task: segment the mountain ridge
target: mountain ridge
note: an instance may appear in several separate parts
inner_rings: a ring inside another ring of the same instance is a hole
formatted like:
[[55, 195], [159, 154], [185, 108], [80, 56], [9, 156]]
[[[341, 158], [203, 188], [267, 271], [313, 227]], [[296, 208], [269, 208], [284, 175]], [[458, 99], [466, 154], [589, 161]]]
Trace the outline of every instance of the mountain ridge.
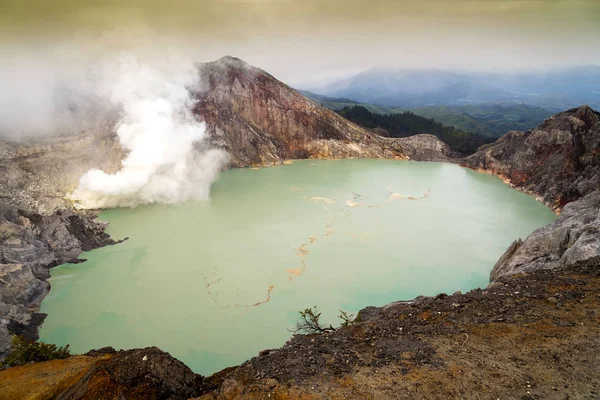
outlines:
[[207, 130], [210, 137], [209, 146], [223, 149], [229, 153], [231, 167], [238, 167], [280, 164], [283, 160], [292, 158], [383, 157], [404, 157], [401, 147], [397, 141], [375, 135], [310, 101], [293, 89], [274, 78], [269, 74], [236, 58], [226, 56], [214, 62], [200, 65], [200, 74], [204, 83], [204, 89], [196, 94], [197, 101], [194, 111], [207, 125]]
[[551, 117], [553, 113], [541, 107], [513, 102], [489, 103], [473, 104], [457, 106], [446, 105], [413, 107], [390, 107], [367, 103], [341, 98], [333, 98], [301, 90], [302, 94], [321, 105], [335, 111], [348, 107], [359, 105], [374, 113], [381, 114], [396, 114], [408, 111], [427, 118], [432, 118], [445, 125], [464, 131], [497, 138], [512, 130], [529, 130], [542, 123], [544, 119]]
[[415, 107], [433, 105], [458, 105], [505, 101], [515, 101], [543, 107], [555, 112], [585, 104], [589, 104], [596, 108], [600, 107], [600, 66], [585, 66], [535, 72], [503, 73], [458, 72], [443, 70], [408, 69], [396, 68], [372, 68], [349, 78], [311, 89], [312, 92], [327, 96], [354, 99], [361, 102], [393, 107]]

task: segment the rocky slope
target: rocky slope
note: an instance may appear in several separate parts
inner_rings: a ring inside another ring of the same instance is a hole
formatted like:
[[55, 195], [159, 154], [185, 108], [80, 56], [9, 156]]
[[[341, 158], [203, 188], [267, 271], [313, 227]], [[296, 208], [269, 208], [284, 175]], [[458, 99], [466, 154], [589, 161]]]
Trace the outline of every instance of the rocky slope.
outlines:
[[480, 147], [478, 152], [464, 159], [463, 165], [473, 168], [491, 172], [504, 178], [517, 188], [536, 195], [550, 207], [561, 209], [564, 205], [600, 188], [600, 114], [586, 105], [554, 115], [532, 130], [525, 132], [511, 131], [494, 143]]
[[[481, 397], [564, 398], [568, 396], [593, 399], [599, 392], [598, 344], [600, 297], [598, 242], [600, 133], [597, 113], [585, 106], [556, 115], [531, 132], [512, 132], [463, 161], [465, 166], [498, 174], [517, 187], [537, 195], [564, 212], [557, 221], [514, 243], [493, 270], [494, 283], [486, 290], [427, 298], [360, 311], [360, 321], [336, 332], [314, 336], [295, 336], [281, 349], [267, 351], [238, 367], [225, 370], [208, 378], [200, 377], [160, 350], [152, 348], [115, 353], [108, 349], [68, 359], [0, 371], [0, 398], [20, 398], [33, 393], [39, 398], [182, 398], [202, 396], [206, 398], [336, 398], [389, 398], [410, 396], [416, 398]], [[84, 171], [95, 166], [110, 172], [118, 170], [123, 154], [110, 125], [76, 135], [50, 138], [29, 145], [0, 143], [0, 304], [0, 352], [7, 350], [9, 334], [24, 334], [33, 339], [44, 316], [38, 313], [39, 303], [48, 290], [48, 267], [76, 259], [81, 251], [113, 243], [93, 214], [74, 213], [64, 197]], [[388, 157], [443, 160], [446, 147], [426, 136], [401, 141], [378, 137], [317, 106], [271, 76], [236, 59], [227, 58], [200, 66], [206, 90], [197, 93], [196, 113], [206, 120], [211, 139], [208, 145], [228, 150], [232, 166], [273, 165], [289, 158], [320, 157]]]
[[211, 382], [194, 373], [184, 364], [158, 349], [154, 348], [116, 352], [113, 348], [106, 348], [66, 359], [35, 364], [37, 368], [33, 371], [30, 366], [14, 367], [0, 373], [0, 399], [105, 399], [109, 398], [132, 399], [151, 399], [188, 398], [208, 391], [215, 387]]
[[452, 160], [454, 153], [447, 144], [438, 139], [436, 136], [428, 134], [421, 134], [409, 137], [397, 139], [400, 144], [403, 148], [405, 153], [410, 159], [420, 161], [433, 161], [442, 162], [455, 161]]
[[198, 102], [194, 111], [206, 122], [211, 139], [210, 146], [222, 148], [228, 152], [232, 167], [280, 164], [284, 159], [365, 157], [376, 158], [405, 158], [402, 147], [397, 140], [381, 137], [359, 127], [329, 110], [319, 106], [265, 72], [233, 57], [224, 57], [216, 61], [200, 65], [200, 75], [203, 83], [201, 91], [197, 93]]
[[118, 170], [123, 153], [109, 124], [91, 129], [72, 135], [44, 138], [39, 138], [32, 142], [20, 143], [0, 142], [0, 358], [9, 349], [11, 334], [22, 334], [31, 339], [37, 338], [37, 329], [46, 316], [38, 312], [42, 300], [49, 291], [50, 286], [46, 280], [49, 276], [48, 268], [67, 262], [77, 262], [80, 252], [115, 243], [104, 232], [105, 224], [95, 220], [95, 213], [74, 213], [64, 195], [76, 187], [79, 177], [90, 168], [97, 167], [113, 172]]
[[491, 273], [491, 279], [495, 280], [502, 276], [510, 275], [542, 269], [548, 269], [566, 266], [579, 265], [600, 266], [600, 190], [596, 190], [581, 199], [568, 204], [564, 208], [562, 213], [558, 219], [549, 225], [539, 228], [524, 240], [518, 239], [511, 245], [495, 265]]
[[0, 140], [0, 202], [12, 205], [24, 211], [48, 215], [59, 209], [67, 209], [71, 207], [65, 198], [65, 194], [71, 192], [76, 188], [81, 176], [91, 168], [99, 168], [113, 174], [120, 169], [124, 153], [114, 132], [114, 120], [110, 120], [104, 125], [91, 127], [80, 132], [55, 136], [34, 138], [20, 143]]

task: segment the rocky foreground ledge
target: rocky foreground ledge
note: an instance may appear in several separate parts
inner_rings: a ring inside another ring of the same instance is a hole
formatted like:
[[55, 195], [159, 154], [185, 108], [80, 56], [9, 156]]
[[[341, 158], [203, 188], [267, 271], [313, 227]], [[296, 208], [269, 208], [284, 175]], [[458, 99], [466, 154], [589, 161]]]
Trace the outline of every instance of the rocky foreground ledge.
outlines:
[[[486, 289], [427, 298], [361, 310], [358, 321], [334, 332], [309, 336], [294, 336], [282, 349], [266, 350], [250, 361], [208, 377], [198, 376], [166, 353], [154, 348], [116, 352], [109, 348], [66, 359], [17, 367], [0, 372], [0, 398], [304, 398], [596, 398], [600, 397], [599, 305], [600, 267], [600, 115], [586, 106], [555, 115], [530, 132], [511, 132], [462, 161], [464, 166], [497, 174], [516, 187], [533, 194], [563, 213], [555, 222], [512, 244], [492, 272], [493, 283]], [[92, 214], [74, 213], [64, 199], [82, 173], [93, 166], [111, 172], [118, 168], [123, 152], [111, 130], [100, 127], [76, 135], [27, 146], [0, 142], [0, 356], [6, 352], [10, 334], [23, 334], [34, 339], [44, 316], [38, 313], [39, 304], [48, 289], [47, 269], [62, 262], [77, 262], [79, 252], [112, 243]], [[277, 164], [290, 157], [367, 157], [445, 159], [444, 146], [423, 136], [408, 143], [384, 139], [366, 131], [313, 104], [266, 73], [230, 57], [205, 66], [209, 91], [199, 94], [196, 112], [206, 120], [213, 144], [230, 152], [233, 166]]]

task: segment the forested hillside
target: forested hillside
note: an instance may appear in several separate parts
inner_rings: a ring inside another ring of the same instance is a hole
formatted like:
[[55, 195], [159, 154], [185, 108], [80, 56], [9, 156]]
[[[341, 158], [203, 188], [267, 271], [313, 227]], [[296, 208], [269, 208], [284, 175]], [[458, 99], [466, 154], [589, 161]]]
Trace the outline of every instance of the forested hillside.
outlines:
[[434, 135], [444, 142], [448, 144], [452, 150], [465, 155], [471, 154], [475, 152], [479, 146], [487, 143], [494, 142], [493, 138], [487, 137], [474, 133], [461, 131], [451, 126], [447, 126], [440, 123], [431, 118], [427, 118], [420, 116], [408, 111], [402, 113], [388, 114], [377, 114], [370, 111], [362, 106], [354, 106], [352, 107], [346, 107], [338, 111], [338, 113], [353, 122], [363, 127], [373, 129], [379, 128], [383, 130], [391, 137], [406, 137], [418, 134], [430, 134]]

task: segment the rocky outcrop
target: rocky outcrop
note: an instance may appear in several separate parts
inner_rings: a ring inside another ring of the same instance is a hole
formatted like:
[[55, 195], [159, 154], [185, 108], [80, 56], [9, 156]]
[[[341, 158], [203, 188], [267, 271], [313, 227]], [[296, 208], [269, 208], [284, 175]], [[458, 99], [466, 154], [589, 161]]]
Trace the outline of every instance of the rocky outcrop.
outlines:
[[0, 373], [0, 398], [5, 399], [41, 398], [66, 399], [187, 399], [209, 391], [214, 385], [192, 371], [182, 363], [159, 349], [154, 347], [150, 348], [116, 352], [110, 347], [84, 355], [8, 369]]
[[333, 112], [318, 105], [265, 72], [233, 57], [224, 57], [217, 61], [200, 65], [200, 75], [203, 82], [202, 89], [196, 94], [198, 102], [194, 110], [206, 124], [211, 138], [209, 146], [221, 148], [229, 153], [231, 167], [239, 167], [280, 164], [287, 159], [318, 158], [406, 158], [399, 140], [382, 137], [361, 128]]
[[530, 132], [509, 132], [495, 143], [484, 146], [477, 152], [463, 161], [463, 165], [497, 174], [519, 189], [535, 195], [549, 206], [562, 211], [562, 215], [553, 223], [538, 229], [525, 239], [515, 241], [495, 265], [491, 273], [492, 280], [512, 274], [579, 264], [600, 264], [600, 152], [600, 114], [585, 105], [553, 116]]
[[12, 206], [0, 203], [0, 358], [7, 351], [11, 343], [10, 334], [20, 334], [29, 339], [37, 339], [37, 329], [46, 316], [37, 312], [43, 299], [51, 288], [46, 279], [50, 277], [48, 269], [54, 266], [68, 262], [79, 262], [78, 256], [81, 252], [116, 243], [104, 231], [106, 224], [95, 220], [95, 214], [87, 215], [70, 211], [57, 211], [50, 215], [30, 214]]
[[495, 265], [491, 273], [491, 279], [496, 280], [503, 276], [533, 271], [540, 269], [550, 269], [564, 266], [581, 265], [600, 265], [600, 190], [596, 190], [581, 199], [568, 204], [564, 208], [562, 213], [558, 219], [552, 223], [536, 230], [524, 241], [520, 239], [513, 243]]
[[417, 161], [428, 161], [447, 162], [453, 156], [453, 152], [448, 145], [437, 138], [436, 136], [428, 134], [421, 134], [397, 139], [404, 150], [404, 153], [411, 159]]
[[119, 169], [123, 152], [108, 124], [71, 135], [40, 138], [22, 143], [0, 142], [0, 358], [8, 351], [11, 342], [10, 334], [20, 334], [29, 339], [37, 339], [37, 331], [46, 315], [38, 313], [41, 301], [49, 291], [50, 285], [46, 280], [49, 276], [48, 268], [67, 262], [77, 262], [80, 252], [115, 243], [104, 232], [106, 224], [94, 220], [96, 214], [74, 213], [65, 195], [75, 189], [81, 174], [94, 167], [114, 172]]
[[600, 187], [600, 114], [585, 105], [558, 114], [545, 120], [541, 125], [528, 132], [512, 131], [500, 138], [497, 142], [483, 146], [474, 154], [464, 159], [463, 165], [473, 168], [488, 171], [501, 176], [517, 188], [539, 196], [540, 200], [551, 207], [559, 210], [569, 202], [576, 200]]
[[71, 192], [77, 187], [80, 177], [91, 168], [98, 168], [110, 173], [118, 171], [125, 153], [114, 131], [114, 121], [107, 121], [104, 125], [87, 129], [77, 133], [58, 136], [41, 137], [18, 143], [0, 140], [0, 203], [6, 203], [26, 212], [48, 215], [59, 209], [70, 209], [70, 204], [65, 195]]
[[41, 323], [46, 316], [35, 312], [39, 308], [41, 301], [49, 290], [49, 284], [45, 281], [36, 277], [32, 266], [19, 264], [0, 264], [0, 284], [3, 288], [0, 292], [0, 343], [1, 357], [10, 346], [13, 334], [25, 335], [28, 339], [36, 339], [36, 329], [28, 329], [32, 325]]

